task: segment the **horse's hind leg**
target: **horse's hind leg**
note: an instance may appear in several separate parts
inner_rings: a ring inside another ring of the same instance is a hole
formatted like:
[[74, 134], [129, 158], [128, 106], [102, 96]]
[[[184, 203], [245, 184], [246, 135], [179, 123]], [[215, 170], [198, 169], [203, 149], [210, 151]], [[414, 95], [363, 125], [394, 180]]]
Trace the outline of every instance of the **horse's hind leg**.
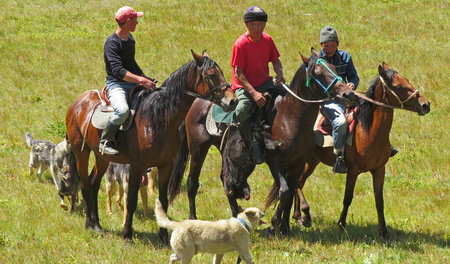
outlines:
[[384, 208], [383, 189], [385, 174], [385, 166], [383, 166], [379, 168], [371, 171], [373, 178], [373, 185], [377, 210], [379, 227], [379, 234], [384, 238], [389, 238], [389, 234], [387, 230], [384, 213]]
[[107, 169], [109, 162], [101, 158], [100, 156], [96, 155], [96, 160], [93, 168], [89, 177], [91, 188], [91, 202], [90, 200], [91, 208], [90, 215], [92, 223], [92, 226], [94, 230], [102, 232], [103, 230], [100, 225], [99, 221], [98, 210], [98, 193], [101, 183], [102, 178]]

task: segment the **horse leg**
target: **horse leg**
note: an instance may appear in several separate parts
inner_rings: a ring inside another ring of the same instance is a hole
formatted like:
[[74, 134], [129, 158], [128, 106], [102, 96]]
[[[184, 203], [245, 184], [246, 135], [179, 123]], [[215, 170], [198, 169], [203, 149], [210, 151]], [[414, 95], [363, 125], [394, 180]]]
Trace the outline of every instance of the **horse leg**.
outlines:
[[98, 192], [101, 184], [102, 178], [107, 169], [109, 162], [101, 158], [100, 156], [96, 155], [96, 158], [94, 166], [89, 177], [90, 178], [91, 192], [91, 201], [90, 199], [91, 209], [90, 214], [91, 216], [92, 226], [94, 230], [100, 232], [104, 232], [99, 222], [98, 209]]
[[126, 214], [124, 226], [123, 231], [123, 237], [126, 242], [133, 244], [132, 235], [133, 230], [132, 229], [133, 215], [136, 209], [137, 205], [138, 193], [139, 187], [141, 180], [142, 175], [145, 169], [140, 165], [135, 163], [130, 163], [129, 179], [128, 188], [128, 192], [125, 191], [126, 195], [127, 195], [126, 202], [124, 205], [126, 208]]
[[[284, 179], [285, 174], [285, 170], [278, 161], [278, 160], [272, 157], [273, 156], [268, 156], [266, 160], [274, 180], [274, 186], [278, 187], [270, 192], [278, 190], [278, 196], [281, 201], [281, 193], [285, 193], [288, 187], [285, 177]], [[281, 217], [282, 213], [282, 209], [279, 203], [271, 221], [272, 226], [268, 230], [269, 235], [274, 235], [280, 224]], [[275, 193], [269, 193], [268, 200], [270, 196], [275, 196]], [[269, 206], [266, 202], [266, 208]]]
[[352, 171], [349, 167], [347, 174], [345, 192], [343, 203], [343, 207], [338, 223], [338, 225], [345, 229], [346, 223], [346, 219], [348, 211], [348, 209], [352, 201], [353, 197], [354, 189], [355, 185], [358, 175], [358, 173], [353, 170]]
[[373, 178], [373, 185], [376, 205], [378, 218], [379, 228], [379, 233], [382, 237], [387, 239], [389, 238], [389, 234], [387, 230], [384, 214], [384, 208], [383, 189], [385, 174], [385, 166], [381, 167], [371, 171]]
[[[173, 163], [168, 163], [162, 167], [158, 167], [159, 173], [158, 173], [159, 195], [159, 199], [161, 203], [163, 209], [167, 214], [168, 204], [168, 195], [167, 197], [168, 185], [169, 181], [173, 168]], [[164, 228], [160, 228], [159, 235], [160, 238], [163, 244], [168, 245], [169, 243], [168, 231]]]
[[190, 168], [189, 175], [187, 180], [187, 184], [189, 203], [189, 219], [197, 219], [196, 212], [196, 203], [195, 201], [199, 186], [199, 176], [210, 145], [206, 147], [200, 147], [195, 151], [191, 151]]
[[[92, 207], [91, 202], [92, 198], [91, 191], [91, 187], [88, 174], [88, 167], [90, 150], [86, 150], [82, 152], [76, 152], [76, 168], [80, 178], [81, 182], [81, 191], [83, 198], [85, 202], [85, 212], [86, 216], [85, 229], [93, 229], [94, 226], [91, 217], [91, 213]], [[75, 164], [71, 164], [72, 167]]]
[[[303, 192], [303, 188], [306, 181], [309, 177], [314, 171], [319, 162], [315, 159], [308, 162], [305, 166], [304, 172], [300, 177], [296, 191], [294, 194], [295, 200], [294, 211], [293, 218], [296, 219], [298, 224], [306, 227], [310, 227], [312, 220], [310, 213], [310, 207], [306, 200]], [[303, 212], [303, 216], [301, 215], [300, 210]]]

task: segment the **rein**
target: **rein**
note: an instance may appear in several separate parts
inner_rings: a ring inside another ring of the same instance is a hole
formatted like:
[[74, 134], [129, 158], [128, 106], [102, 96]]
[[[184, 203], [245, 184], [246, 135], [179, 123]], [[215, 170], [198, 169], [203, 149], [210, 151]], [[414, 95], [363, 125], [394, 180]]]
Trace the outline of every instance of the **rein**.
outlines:
[[309, 67], [305, 66], [306, 76], [307, 78], [306, 83], [306, 87], [310, 87], [310, 76], [324, 91], [324, 92], [327, 96], [327, 98], [319, 100], [307, 100], [302, 98], [297, 95], [291, 90], [289, 88], [285, 83], [281, 82], [282, 87], [290, 94], [295, 98], [300, 101], [307, 103], [321, 103], [326, 102], [332, 100], [332, 98], [329, 92], [329, 90], [335, 83], [339, 81], [341, 82], [343, 81], [342, 77], [339, 76], [334, 73], [326, 64], [326, 60], [319, 58], [316, 62], [315, 64], [320, 64], [324, 66], [333, 76], [335, 76], [334, 80], [326, 87], [315, 77], [311, 74], [308, 74], [308, 68]]
[[359, 97], [376, 105], [387, 108], [398, 109], [404, 109], [404, 103], [408, 102], [408, 101], [416, 95], [419, 91], [415, 90], [408, 98], [402, 101], [396, 93], [390, 88], [386, 85], [386, 83], [382, 77], [380, 75], [380, 80], [382, 84], [382, 86], [384, 90], [384, 94], [386, 94], [386, 90], [387, 91], [393, 94], [400, 104], [400, 106], [394, 106], [390, 105], [386, 97], [386, 100], [388, 104], [385, 104], [375, 100], [363, 95], [360, 93], [354, 90], [354, 94]]

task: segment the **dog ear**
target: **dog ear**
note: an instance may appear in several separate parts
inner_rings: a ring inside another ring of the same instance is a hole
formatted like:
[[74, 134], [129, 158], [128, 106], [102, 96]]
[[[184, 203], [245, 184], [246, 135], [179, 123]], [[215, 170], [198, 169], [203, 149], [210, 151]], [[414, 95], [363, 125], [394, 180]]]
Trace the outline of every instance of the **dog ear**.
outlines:
[[244, 213], [249, 217], [254, 217], [255, 215], [255, 211], [251, 210], [247, 211]]

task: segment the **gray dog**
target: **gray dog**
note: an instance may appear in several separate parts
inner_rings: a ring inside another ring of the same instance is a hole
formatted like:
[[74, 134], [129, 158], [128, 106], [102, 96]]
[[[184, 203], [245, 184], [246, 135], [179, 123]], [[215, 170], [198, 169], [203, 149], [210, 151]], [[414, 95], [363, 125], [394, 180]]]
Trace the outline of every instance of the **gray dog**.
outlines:
[[30, 152], [29, 167], [29, 172], [31, 176], [33, 173], [33, 168], [38, 169], [37, 174], [39, 181], [42, 181], [41, 174], [49, 167], [53, 178], [54, 183], [57, 189], [60, 196], [60, 205], [63, 209], [67, 210], [68, 209], [64, 202], [61, 198], [61, 186], [65, 185], [68, 180], [63, 177], [59, 177], [65, 174], [59, 170], [64, 169], [63, 164], [69, 153], [70, 149], [70, 145], [66, 139], [65, 139], [57, 144], [56, 145], [49, 141], [45, 140], [35, 140], [29, 132], [25, 132], [25, 138], [26, 144], [31, 148]]

